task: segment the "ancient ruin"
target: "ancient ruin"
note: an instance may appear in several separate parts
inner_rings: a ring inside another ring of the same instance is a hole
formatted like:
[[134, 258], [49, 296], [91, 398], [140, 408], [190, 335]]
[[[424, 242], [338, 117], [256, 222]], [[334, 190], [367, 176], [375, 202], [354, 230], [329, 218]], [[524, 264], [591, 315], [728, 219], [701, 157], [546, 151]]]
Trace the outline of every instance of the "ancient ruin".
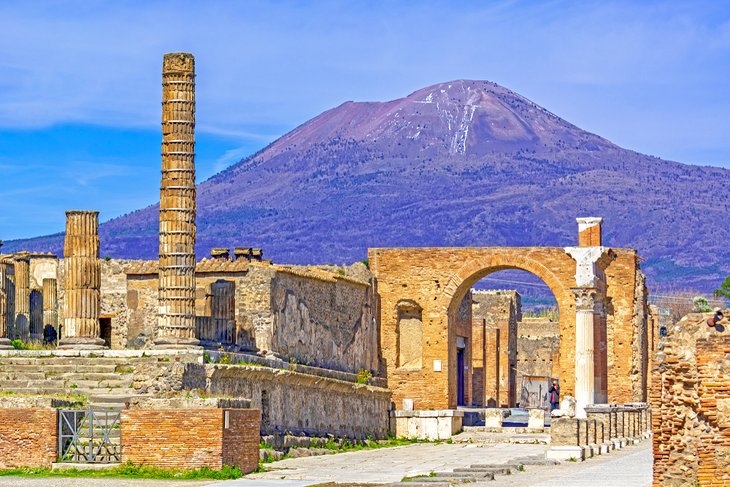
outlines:
[[[637, 252], [603, 246], [600, 218], [578, 218], [578, 247], [372, 248], [367, 262], [348, 266], [286, 265], [264, 259], [264, 249], [221, 243], [207, 258], [196, 259], [195, 118], [195, 72], [193, 55], [175, 52], [164, 56], [162, 79], [162, 162], [158, 260], [100, 259], [98, 211], [67, 211], [64, 257], [23, 252], [0, 256], [0, 365], [7, 377], [2, 390], [11, 394], [0, 401], [0, 432], [10, 443], [0, 443], [0, 466], [45, 466], [54, 460], [88, 463], [133, 461], [161, 466], [182, 466], [195, 459], [195, 466], [235, 465], [248, 472], [257, 467], [259, 435], [276, 444], [293, 435], [325, 443], [332, 437], [363, 441], [394, 435], [428, 439], [446, 439], [462, 430], [463, 407], [477, 406], [499, 427], [509, 407], [530, 407], [530, 427], [545, 432], [545, 386], [552, 377], [560, 380], [564, 396], [575, 396], [576, 406], [556, 416], [553, 458], [587, 458], [647, 437], [650, 413], [646, 405], [651, 341], [656, 329]], [[480, 278], [503, 269], [521, 269], [539, 276], [553, 292], [559, 307], [559, 321], [522, 319], [519, 293], [512, 291], [481, 292], [471, 289]], [[65, 430], [61, 418], [72, 405], [94, 418], [95, 411], [116, 412], [123, 434], [112, 437], [104, 430], [108, 455], [102, 459], [70, 449], [79, 435]], [[12, 338], [43, 349], [10, 350]], [[26, 434], [27, 419], [32, 417], [36, 430]], [[28, 448], [43, 454], [23, 455]]]

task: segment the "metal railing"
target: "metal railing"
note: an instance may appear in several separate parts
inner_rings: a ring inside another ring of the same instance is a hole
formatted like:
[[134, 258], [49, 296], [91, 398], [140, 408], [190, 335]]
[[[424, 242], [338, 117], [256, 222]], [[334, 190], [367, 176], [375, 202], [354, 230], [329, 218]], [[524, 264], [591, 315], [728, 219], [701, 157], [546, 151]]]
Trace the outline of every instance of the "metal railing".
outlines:
[[89, 410], [59, 410], [58, 421], [58, 461], [68, 463], [121, 463], [121, 424], [119, 411]]

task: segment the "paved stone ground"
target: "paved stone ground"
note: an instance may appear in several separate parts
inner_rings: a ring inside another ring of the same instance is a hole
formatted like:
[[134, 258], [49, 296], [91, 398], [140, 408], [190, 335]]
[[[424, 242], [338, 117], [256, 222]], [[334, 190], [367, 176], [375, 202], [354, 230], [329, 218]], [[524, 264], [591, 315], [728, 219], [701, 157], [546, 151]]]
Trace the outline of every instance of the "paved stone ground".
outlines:
[[[504, 463], [514, 458], [543, 453], [546, 445], [510, 444], [423, 444], [400, 447], [285, 460], [269, 464], [271, 471], [236, 480], [220, 482], [200, 481], [152, 481], [148, 480], [48, 478], [40, 479], [0, 477], [0, 487], [38, 487], [42, 486], [67, 487], [145, 487], [305, 487], [327, 482], [337, 482], [344, 486], [356, 483], [377, 483], [397, 481], [404, 477], [438, 471], [449, 471], [454, 468], [479, 463]], [[476, 487], [514, 487], [518, 486], [545, 487], [551, 486], [570, 487], [651, 487], [652, 454], [650, 441], [644, 441], [641, 445], [633, 446], [582, 462], [566, 462], [556, 466], [528, 466], [525, 471], [509, 476], [496, 476], [495, 481], [467, 484]]]
[[[242, 479], [214, 484], [217, 487], [303, 487], [333, 481], [346, 485], [356, 482], [390, 482], [399, 480], [403, 477], [424, 474], [434, 471], [449, 471], [454, 468], [479, 463], [504, 463], [514, 458], [543, 453], [546, 445], [504, 444], [480, 445], [466, 445], [430, 444], [369, 451], [353, 452], [331, 456], [291, 459], [271, 464], [276, 470]], [[545, 487], [549, 486], [572, 487], [651, 487], [652, 460], [651, 443], [645, 440], [641, 445], [633, 446], [582, 462], [566, 462], [556, 466], [527, 466], [525, 471], [508, 476], [497, 476], [494, 481], [468, 484], [475, 487], [511, 487], [520, 486]]]
[[9, 477], [0, 477], [0, 487], [148, 487], [199, 487], [210, 485], [212, 481], [171, 481], [167, 480], [161, 481], [148, 480], [103, 478], [31, 478]]

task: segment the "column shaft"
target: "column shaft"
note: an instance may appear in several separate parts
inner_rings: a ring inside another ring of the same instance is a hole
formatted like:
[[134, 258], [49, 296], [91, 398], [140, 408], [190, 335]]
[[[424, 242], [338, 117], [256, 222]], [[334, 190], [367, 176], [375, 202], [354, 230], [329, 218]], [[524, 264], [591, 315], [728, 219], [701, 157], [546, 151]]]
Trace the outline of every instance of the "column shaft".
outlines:
[[193, 55], [184, 53], [173, 53], [164, 55], [163, 68], [162, 139], [162, 175], [160, 199], [159, 258], [159, 309], [156, 345], [165, 348], [184, 348], [197, 346], [199, 342], [195, 335], [195, 281], [196, 201], [194, 148], [195, 106], [195, 76]]
[[585, 406], [595, 403], [594, 344], [594, 302], [596, 289], [579, 289], [572, 290], [576, 296], [576, 331], [575, 336], [576, 346], [575, 383], [576, 417], [586, 418]]
[[100, 337], [99, 315], [100, 311], [100, 279], [101, 271], [99, 257], [98, 211], [67, 211], [66, 235], [64, 249], [65, 288], [64, 303], [64, 335], [59, 344], [59, 348], [77, 348], [94, 349], [103, 348], [104, 342]]
[[30, 258], [28, 253], [16, 254], [14, 260], [15, 290], [15, 308], [14, 331], [14, 338], [27, 342], [30, 338], [30, 275], [29, 262]]
[[8, 293], [8, 269], [10, 264], [7, 262], [6, 258], [0, 257], [0, 349], [7, 349], [12, 348], [8, 336], [8, 329], [7, 325], [8, 315], [8, 302], [9, 298]]
[[54, 330], [52, 336], [58, 337], [58, 308], [57, 285], [57, 280], [53, 278], [48, 278], [43, 280], [43, 326], [44, 330], [49, 326]]

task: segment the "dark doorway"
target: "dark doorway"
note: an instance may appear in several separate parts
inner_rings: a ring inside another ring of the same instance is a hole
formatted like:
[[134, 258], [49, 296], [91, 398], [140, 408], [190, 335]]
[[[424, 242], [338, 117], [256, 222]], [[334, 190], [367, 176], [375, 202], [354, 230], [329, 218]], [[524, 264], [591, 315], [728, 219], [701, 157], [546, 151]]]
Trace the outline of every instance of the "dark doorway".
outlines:
[[111, 348], [112, 325], [112, 321], [111, 317], [102, 317], [99, 319], [100, 325], [100, 336], [104, 341], [104, 346], [110, 348]]
[[461, 406], [465, 405], [465, 379], [464, 368], [465, 348], [457, 348], [457, 405]]

